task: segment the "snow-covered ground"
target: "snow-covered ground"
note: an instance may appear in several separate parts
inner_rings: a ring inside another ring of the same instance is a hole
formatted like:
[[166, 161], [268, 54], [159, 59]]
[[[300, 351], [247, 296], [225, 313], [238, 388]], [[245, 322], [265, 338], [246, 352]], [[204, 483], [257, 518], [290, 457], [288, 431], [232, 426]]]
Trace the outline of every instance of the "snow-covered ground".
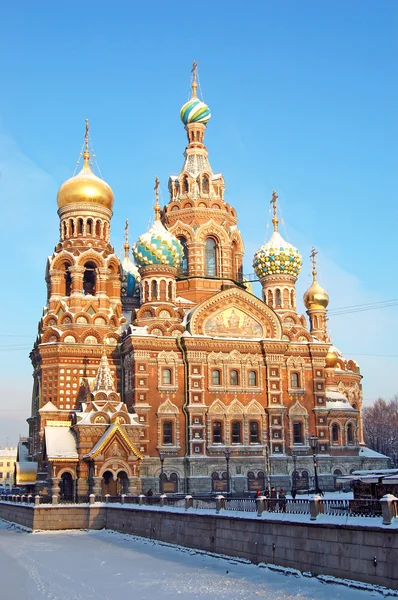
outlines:
[[77, 531], [30, 534], [11, 524], [0, 521], [0, 597], [5, 600], [147, 600], [175, 598], [183, 600], [252, 600], [256, 598], [263, 600], [369, 600], [383, 597], [380, 592], [370, 589], [366, 591], [332, 583], [325, 584], [319, 579], [273, 571], [268, 568], [254, 565], [233, 559], [211, 556], [205, 553], [109, 531]]

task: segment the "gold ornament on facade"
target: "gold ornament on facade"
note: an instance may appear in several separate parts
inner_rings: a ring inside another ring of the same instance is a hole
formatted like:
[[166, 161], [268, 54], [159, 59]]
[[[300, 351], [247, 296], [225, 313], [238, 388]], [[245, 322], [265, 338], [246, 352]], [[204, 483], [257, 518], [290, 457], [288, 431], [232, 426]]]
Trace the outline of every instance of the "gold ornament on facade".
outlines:
[[325, 358], [325, 363], [327, 368], [335, 368], [338, 361], [338, 356], [336, 352], [330, 347], [327, 354]]
[[112, 210], [114, 202], [114, 195], [112, 190], [106, 182], [95, 175], [92, 170], [90, 164], [89, 139], [89, 130], [88, 119], [86, 119], [85, 147], [83, 155], [83, 166], [80, 172], [75, 176], [63, 183], [58, 192], [57, 199], [58, 208], [81, 203], [88, 204], [95, 204], [108, 209]]
[[313, 277], [313, 281], [309, 289], [305, 293], [303, 297], [305, 307], [309, 310], [318, 309], [326, 309], [329, 303], [329, 297], [327, 293], [319, 284], [316, 277], [317, 273], [316, 266], [316, 256], [318, 253], [313, 246], [310, 257], [312, 261], [313, 266], [312, 273]]

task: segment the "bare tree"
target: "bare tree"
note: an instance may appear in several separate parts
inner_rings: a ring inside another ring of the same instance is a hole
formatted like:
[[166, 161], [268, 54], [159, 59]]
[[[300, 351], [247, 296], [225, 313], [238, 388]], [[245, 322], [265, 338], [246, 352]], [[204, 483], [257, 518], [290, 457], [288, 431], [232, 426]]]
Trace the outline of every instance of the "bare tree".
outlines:
[[398, 466], [398, 396], [396, 395], [388, 401], [381, 398], [375, 401], [373, 405], [364, 408], [363, 413], [363, 426], [365, 443], [372, 449], [390, 457], [395, 467]]

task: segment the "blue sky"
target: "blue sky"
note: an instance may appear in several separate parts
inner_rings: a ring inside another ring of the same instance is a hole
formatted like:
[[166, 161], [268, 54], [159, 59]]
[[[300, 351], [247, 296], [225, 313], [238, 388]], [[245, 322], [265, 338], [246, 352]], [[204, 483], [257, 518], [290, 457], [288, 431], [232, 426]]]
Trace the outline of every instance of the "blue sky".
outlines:
[[[251, 272], [251, 258], [266, 236], [271, 190], [278, 190], [287, 238], [299, 248], [305, 260], [297, 288], [301, 294], [310, 282], [309, 252], [313, 244], [319, 249], [320, 280], [331, 296], [330, 308], [398, 298], [397, 272], [398, 58], [398, 4], [394, 1], [260, 1], [240, 2], [219, 0], [195, 6], [180, 2], [76, 2], [60, 3], [27, 0], [3, 5], [0, 26], [0, 171], [2, 278], [0, 342], [0, 445], [15, 442], [18, 434], [27, 432], [32, 382], [29, 355], [45, 299], [45, 262], [58, 240], [57, 189], [74, 171], [84, 135], [84, 118], [90, 118], [91, 134], [101, 172], [115, 192], [115, 211], [112, 223], [112, 241], [118, 254], [122, 249], [124, 219], [129, 218], [132, 241], [146, 229], [152, 214], [154, 176], [160, 177], [163, 201], [167, 202], [167, 177], [181, 169], [186, 136], [179, 118], [179, 109], [188, 97], [191, 63], [198, 60], [201, 91], [213, 114], [206, 135], [212, 168], [225, 174], [227, 201], [237, 209], [240, 228], [246, 243], [245, 272]], [[397, 307], [329, 318], [333, 342], [348, 356], [356, 358], [362, 367], [365, 401], [398, 393], [396, 336], [398, 329]]]

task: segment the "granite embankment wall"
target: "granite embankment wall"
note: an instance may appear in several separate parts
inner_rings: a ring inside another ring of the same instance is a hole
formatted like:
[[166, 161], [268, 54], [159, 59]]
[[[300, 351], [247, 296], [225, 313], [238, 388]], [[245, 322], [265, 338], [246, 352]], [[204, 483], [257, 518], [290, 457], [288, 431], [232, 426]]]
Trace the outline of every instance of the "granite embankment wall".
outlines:
[[246, 558], [254, 563], [264, 562], [309, 572], [315, 575], [331, 575], [398, 589], [398, 530], [379, 527], [340, 525], [313, 522], [307, 523], [296, 523], [254, 517], [248, 518], [231, 517], [221, 513], [213, 515], [145, 508], [124, 507], [115, 505], [45, 506], [24, 506], [0, 502], [0, 518], [16, 522], [36, 530], [87, 529], [107, 529], [227, 555]]

